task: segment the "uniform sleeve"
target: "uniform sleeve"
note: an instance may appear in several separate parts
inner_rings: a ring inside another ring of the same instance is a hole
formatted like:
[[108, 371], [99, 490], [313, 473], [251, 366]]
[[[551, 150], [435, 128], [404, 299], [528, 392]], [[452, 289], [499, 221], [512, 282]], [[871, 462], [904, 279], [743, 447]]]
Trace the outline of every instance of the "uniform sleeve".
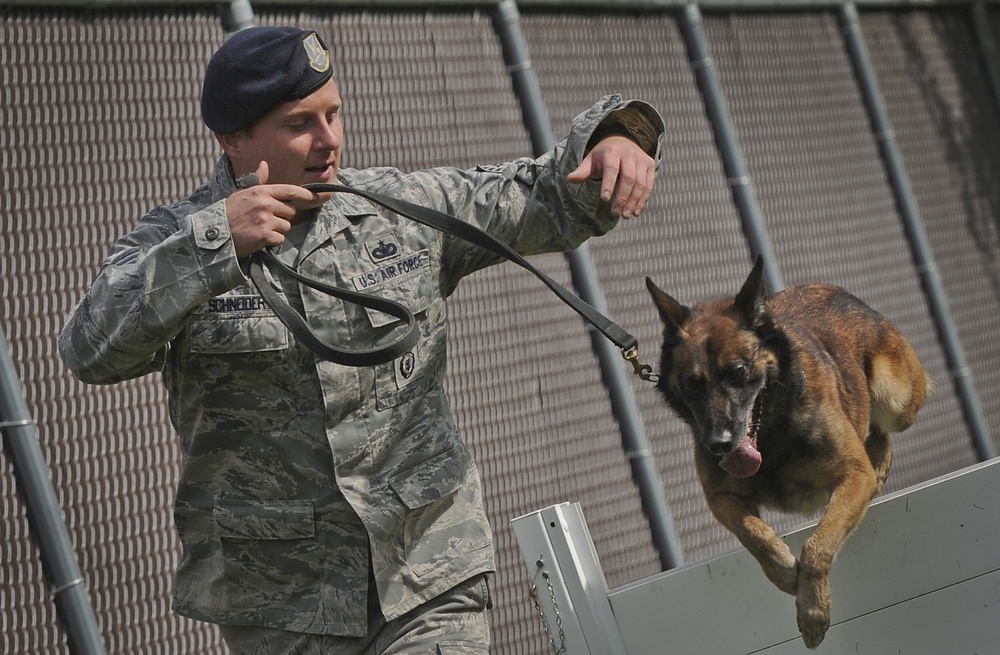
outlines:
[[[496, 166], [481, 166], [472, 171], [437, 170], [428, 172], [418, 185], [426, 197], [415, 201], [433, 204], [441, 210], [474, 222], [524, 255], [571, 251], [591, 237], [602, 235], [617, 225], [619, 219], [611, 213], [611, 203], [600, 200], [600, 180], [592, 180], [579, 184], [568, 183], [566, 176], [575, 169], [602, 135], [623, 134], [634, 140], [653, 157], [659, 168], [664, 130], [663, 122], [656, 110], [642, 100], [624, 101], [618, 94], [606, 97], [573, 119], [569, 131], [551, 151], [537, 158], [524, 158]], [[443, 262], [447, 283], [454, 287], [461, 277], [499, 261], [496, 256], [452, 238], [446, 238]]]
[[60, 335], [58, 344], [60, 355], [76, 376], [87, 383], [114, 383], [160, 370], [168, 344], [184, 327], [192, 311], [210, 298], [235, 286], [245, 279], [235, 254], [223, 200], [186, 215], [178, 208], [159, 208], [143, 218], [135, 229], [115, 244], [92, 285], [71, 313]]
[[663, 121], [658, 112], [646, 102], [636, 100], [624, 104], [620, 107], [607, 113], [593, 130], [587, 144], [587, 151], [603, 138], [614, 135], [621, 135], [631, 138], [648, 154], [654, 158], [658, 170], [661, 162], [663, 138], [665, 130]]

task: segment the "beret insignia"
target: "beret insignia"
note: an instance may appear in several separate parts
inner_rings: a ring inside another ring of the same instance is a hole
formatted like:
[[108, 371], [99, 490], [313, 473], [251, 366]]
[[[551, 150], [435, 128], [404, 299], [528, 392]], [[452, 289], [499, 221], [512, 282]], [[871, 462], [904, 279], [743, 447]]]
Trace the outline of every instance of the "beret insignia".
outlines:
[[309, 64], [312, 69], [319, 73], [324, 73], [330, 68], [330, 57], [329, 53], [322, 45], [316, 33], [312, 31], [303, 41], [303, 46], [307, 55]]

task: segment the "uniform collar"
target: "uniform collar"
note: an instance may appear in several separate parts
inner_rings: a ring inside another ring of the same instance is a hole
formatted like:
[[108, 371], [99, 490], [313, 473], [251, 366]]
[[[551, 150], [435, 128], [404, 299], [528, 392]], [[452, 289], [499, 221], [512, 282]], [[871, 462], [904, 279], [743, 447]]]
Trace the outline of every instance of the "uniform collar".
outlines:
[[320, 207], [315, 219], [315, 223], [303, 244], [301, 257], [306, 256], [325, 242], [367, 216], [372, 216], [378, 213], [374, 207], [361, 197], [346, 193], [334, 193], [332, 198]]
[[223, 154], [218, 160], [216, 164], [213, 176], [213, 182], [217, 189], [223, 193], [223, 197], [227, 197], [237, 189], [234, 172], [231, 161], [227, 155]]

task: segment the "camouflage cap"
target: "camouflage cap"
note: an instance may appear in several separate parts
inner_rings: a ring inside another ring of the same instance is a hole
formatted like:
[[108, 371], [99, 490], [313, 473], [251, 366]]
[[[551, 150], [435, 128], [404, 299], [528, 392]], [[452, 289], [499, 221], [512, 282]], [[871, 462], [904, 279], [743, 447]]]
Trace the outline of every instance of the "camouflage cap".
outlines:
[[213, 132], [224, 134], [233, 133], [250, 126], [280, 103], [307, 97], [333, 77], [329, 51], [316, 32], [290, 27], [259, 26], [241, 30], [232, 35], [214, 54], [207, 67], [202, 93], [201, 108], [203, 120]]

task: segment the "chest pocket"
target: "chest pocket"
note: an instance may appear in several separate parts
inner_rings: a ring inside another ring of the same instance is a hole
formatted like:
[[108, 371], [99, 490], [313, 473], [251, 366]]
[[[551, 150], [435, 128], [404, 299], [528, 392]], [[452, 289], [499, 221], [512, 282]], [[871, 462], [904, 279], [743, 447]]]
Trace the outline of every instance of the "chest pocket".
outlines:
[[[428, 250], [424, 249], [401, 256], [353, 278], [352, 282], [356, 290], [381, 296], [401, 302], [410, 308], [418, 325], [420, 336], [414, 348], [393, 361], [376, 367], [375, 377], [377, 405], [379, 409], [386, 409], [404, 402], [422, 389], [426, 376], [426, 370], [433, 360], [435, 336], [441, 328], [435, 304], [438, 299], [433, 284]], [[365, 310], [371, 327], [376, 330], [397, 322], [395, 318], [374, 310]], [[364, 286], [374, 280], [379, 281], [378, 285]]]
[[202, 354], [225, 354], [279, 351], [287, 349], [289, 344], [289, 333], [278, 318], [267, 306], [260, 295], [248, 287], [242, 287], [231, 292], [212, 298], [193, 316], [188, 328], [188, 338], [191, 353]]
[[[418, 342], [413, 349], [392, 361], [375, 367], [375, 389], [378, 409], [386, 409], [398, 405], [419, 394], [426, 379], [426, 368], [433, 358], [431, 343], [440, 329], [438, 313], [435, 308], [440, 298], [433, 281], [431, 254], [429, 247], [414, 247], [413, 240], [399, 239], [396, 231], [386, 231], [377, 237], [366, 239], [359, 257], [355, 249], [351, 263], [344, 261], [340, 269], [349, 287], [355, 291], [394, 300], [408, 307], [413, 314], [420, 332]], [[397, 318], [378, 311], [365, 308], [362, 312], [367, 321], [364, 330], [386, 335], [391, 334], [392, 326], [400, 322]]]
[[[373, 268], [354, 275], [350, 280], [355, 291], [380, 296], [403, 303], [416, 315], [426, 311], [434, 300], [431, 282], [429, 252], [426, 248], [379, 264]], [[378, 328], [390, 325], [399, 319], [375, 310], [365, 309], [372, 328]]]

